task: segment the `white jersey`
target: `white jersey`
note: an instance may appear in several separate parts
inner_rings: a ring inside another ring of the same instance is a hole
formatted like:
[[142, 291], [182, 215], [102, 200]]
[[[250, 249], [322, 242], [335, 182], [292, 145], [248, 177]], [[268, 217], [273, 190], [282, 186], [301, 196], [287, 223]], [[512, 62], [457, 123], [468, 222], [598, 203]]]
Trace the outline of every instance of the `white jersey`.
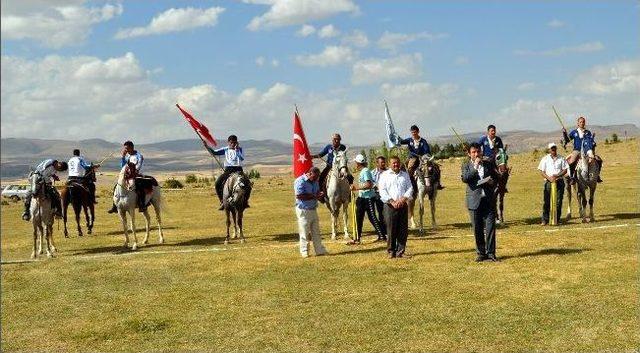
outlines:
[[73, 156], [68, 162], [68, 177], [84, 177], [86, 171], [91, 165], [87, 164], [83, 157], [77, 156]]

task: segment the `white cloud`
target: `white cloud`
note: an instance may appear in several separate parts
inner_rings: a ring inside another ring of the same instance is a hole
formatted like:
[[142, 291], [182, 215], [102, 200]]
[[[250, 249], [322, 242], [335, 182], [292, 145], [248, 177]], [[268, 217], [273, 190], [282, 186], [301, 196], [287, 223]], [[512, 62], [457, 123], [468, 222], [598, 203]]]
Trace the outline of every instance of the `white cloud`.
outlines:
[[552, 19], [554, 20], [549, 21], [546, 25], [551, 28], [560, 28], [565, 26], [565, 23], [557, 19]]
[[341, 40], [342, 44], [346, 45], [350, 45], [361, 48], [367, 47], [369, 44], [369, 40], [367, 36], [363, 31], [359, 30], [355, 30], [349, 34], [344, 35]]
[[424, 32], [407, 34], [403, 33], [393, 33], [385, 31], [378, 41], [377, 44], [379, 48], [387, 50], [394, 52], [401, 46], [418, 40], [426, 40], [432, 42], [436, 40], [447, 38], [449, 35], [445, 33], [436, 33]]
[[246, 0], [242, 0], [246, 3], [264, 5], [270, 5], [269, 10], [261, 16], [255, 17], [248, 24], [247, 28], [253, 31], [261, 30], [293, 25], [299, 25], [326, 18], [342, 13], [348, 13], [355, 14], [359, 13], [359, 8], [350, 0]]
[[384, 82], [415, 77], [419, 77], [422, 73], [422, 56], [418, 53], [411, 55], [405, 55], [384, 59], [380, 59], [376, 58], [363, 60], [354, 63], [353, 67], [352, 78], [351, 80], [353, 84], [365, 84], [379, 82]]
[[256, 65], [261, 67], [262, 66], [265, 64], [265, 58], [262, 56], [260, 56], [255, 59], [255, 61]]
[[4, 40], [20, 40], [29, 39], [34, 40], [47, 47], [56, 48], [83, 43], [91, 32], [92, 26], [98, 23], [104, 22], [122, 14], [123, 8], [121, 4], [106, 4], [101, 7], [84, 7], [84, 1], [65, 0], [61, 1], [3, 1], [0, 21], [1, 33]]
[[159, 14], [152, 19], [150, 24], [144, 27], [137, 27], [121, 29], [115, 35], [115, 39], [123, 39], [143, 36], [163, 34], [173, 32], [178, 32], [201, 27], [212, 27], [217, 24], [219, 15], [226, 10], [220, 7], [213, 7], [206, 9], [201, 9], [188, 7], [186, 8], [171, 8]]
[[459, 56], [455, 58], [454, 64], [458, 66], [461, 66], [469, 64], [469, 58], [465, 56]]
[[525, 91], [530, 90], [536, 88], [537, 85], [535, 83], [531, 82], [522, 82], [515, 88], [520, 91]]
[[318, 37], [323, 39], [337, 37], [340, 33], [340, 31], [331, 24], [322, 27], [318, 32]]
[[297, 36], [302, 37], [307, 37], [312, 34], [316, 32], [315, 26], [304, 24], [296, 33]]
[[630, 61], [621, 61], [606, 65], [598, 65], [576, 76], [569, 87], [571, 89], [581, 93], [599, 96], [605, 96], [615, 94], [627, 94], [638, 95], [640, 92], [640, 60], [632, 60]]
[[525, 50], [519, 50], [513, 51], [517, 55], [540, 56], [558, 56], [566, 54], [577, 53], [584, 53], [595, 52], [600, 51], [604, 49], [604, 45], [599, 41], [589, 42], [578, 45], [572, 46], [566, 46], [553, 49], [539, 51]]
[[322, 67], [339, 65], [355, 60], [356, 54], [350, 47], [342, 46], [327, 46], [322, 52], [318, 54], [302, 55], [296, 56], [295, 60], [297, 64], [304, 66], [320, 66]]
[[279, 60], [275, 59], [272, 59], [271, 64], [274, 67], [278, 67], [280, 63]]

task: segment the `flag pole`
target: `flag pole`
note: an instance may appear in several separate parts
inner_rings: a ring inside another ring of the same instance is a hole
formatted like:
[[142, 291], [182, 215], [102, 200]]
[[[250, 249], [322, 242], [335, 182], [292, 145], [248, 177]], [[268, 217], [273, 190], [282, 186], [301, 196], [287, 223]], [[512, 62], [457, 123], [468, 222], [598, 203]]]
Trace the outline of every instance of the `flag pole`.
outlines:
[[453, 127], [450, 127], [451, 131], [452, 130], [459, 141], [460, 143], [463, 147], [464, 148], [466, 147], [466, 143]]

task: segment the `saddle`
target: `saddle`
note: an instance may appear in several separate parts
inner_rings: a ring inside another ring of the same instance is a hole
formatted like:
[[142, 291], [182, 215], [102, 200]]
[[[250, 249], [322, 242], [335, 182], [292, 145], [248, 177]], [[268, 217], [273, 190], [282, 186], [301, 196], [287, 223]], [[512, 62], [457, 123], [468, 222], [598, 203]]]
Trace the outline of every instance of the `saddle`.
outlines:
[[137, 190], [144, 191], [145, 195], [153, 192], [153, 187], [158, 186], [160, 186], [159, 185], [156, 179], [152, 176], [140, 175], [141, 176], [136, 176], [134, 181], [136, 189]]

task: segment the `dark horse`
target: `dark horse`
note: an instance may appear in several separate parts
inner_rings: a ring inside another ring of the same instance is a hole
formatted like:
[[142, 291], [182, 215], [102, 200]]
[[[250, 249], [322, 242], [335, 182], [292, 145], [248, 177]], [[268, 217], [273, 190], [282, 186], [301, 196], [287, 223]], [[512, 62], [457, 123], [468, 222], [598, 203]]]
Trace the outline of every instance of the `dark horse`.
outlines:
[[500, 149], [497, 153], [496, 158], [496, 169], [498, 177], [496, 184], [496, 201], [497, 199], [496, 208], [497, 206], [496, 222], [497, 224], [504, 223], [504, 197], [507, 192], [507, 184], [511, 169], [507, 164], [508, 156], [506, 153], [506, 146], [504, 149]]
[[234, 234], [233, 239], [237, 238], [239, 232], [241, 244], [245, 242], [243, 230], [243, 212], [247, 206], [252, 186], [250, 181], [246, 175], [242, 173], [237, 172], [230, 175], [226, 181], [223, 188], [223, 206], [225, 211], [227, 232], [226, 233], [225, 244], [228, 244], [230, 237], [230, 231], [231, 219], [233, 219], [234, 227]]
[[[62, 191], [61, 195], [63, 211], [64, 229], [65, 238], [68, 238], [67, 221], [67, 212], [69, 204], [71, 204], [73, 208], [77, 225], [78, 232], [78, 236], [84, 236], [80, 224], [80, 213], [83, 209], [85, 215], [87, 230], [88, 234], [92, 234], [92, 230], [95, 218], [94, 205], [94, 200], [91, 192], [87, 184], [77, 180], [70, 180]], [[92, 168], [85, 176], [86, 179], [95, 180], [95, 172]]]

